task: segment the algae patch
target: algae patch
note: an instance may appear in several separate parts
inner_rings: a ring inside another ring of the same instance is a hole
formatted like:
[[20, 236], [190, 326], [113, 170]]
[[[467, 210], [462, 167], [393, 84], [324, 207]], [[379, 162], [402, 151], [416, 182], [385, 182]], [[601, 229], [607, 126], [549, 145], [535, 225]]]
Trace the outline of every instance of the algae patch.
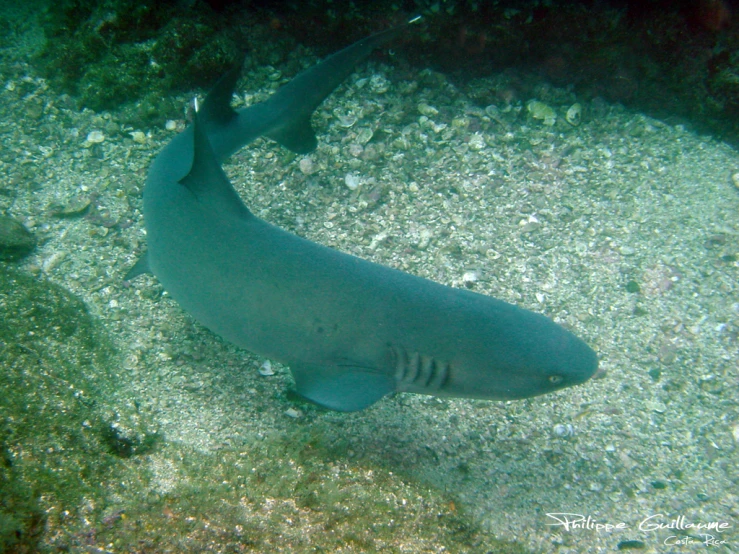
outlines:
[[36, 551], [46, 524], [65, 513], [71, 521], [81, 505], [97, 496], [100, 484], [116, 461], [104, 453], [94, 422], [101, 417], [95, 405], [101, 394], [101, 385], [112, 350], [87, 312], [83, 303], [62, 288], [0, 265], [0, 391], [0, 445], [2, 452], [0, 471], [0, 551]]
[[382, 468], [347, 461], [342, 452], [325, 445], [319, 430], [299, 428], [284, 434], [275, 433], [217, 453], [206, 453], [169, 445], [149, 458], [154, 476], [149, 493], [142, 502], [130, 503], [117, 523], [98, 535], [99, 544], [113, 544], [120, 551], [171, 550], [175, 551], [320, 552], [356, 551], [361, 552], [482, 552], [523, 553], [523, 549], [514, 542], [500, 541], [480, 531], [450, 498]]

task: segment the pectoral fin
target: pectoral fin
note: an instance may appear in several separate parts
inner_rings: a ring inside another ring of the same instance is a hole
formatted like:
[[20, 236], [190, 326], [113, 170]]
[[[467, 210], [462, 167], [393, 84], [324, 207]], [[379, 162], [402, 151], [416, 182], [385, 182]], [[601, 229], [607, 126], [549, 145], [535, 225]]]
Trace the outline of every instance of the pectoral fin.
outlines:
[[144, 253], [131, 268], [123, 278], [124, 281], [129, 281], [134, 279], [140, 275], [147, 273], [151, 273], [148, 263], [148, 257], [147, 253]]
[[291, 370], [295, 380], [297, 393], [308, 400], [324, 407], [338, 411], [349, 412], [363, 410], [395, 390], [395, 383], [391, 377], [367, 368], [353, 366], [335, 365], [326, 366], [304, 365], [293, 365]]

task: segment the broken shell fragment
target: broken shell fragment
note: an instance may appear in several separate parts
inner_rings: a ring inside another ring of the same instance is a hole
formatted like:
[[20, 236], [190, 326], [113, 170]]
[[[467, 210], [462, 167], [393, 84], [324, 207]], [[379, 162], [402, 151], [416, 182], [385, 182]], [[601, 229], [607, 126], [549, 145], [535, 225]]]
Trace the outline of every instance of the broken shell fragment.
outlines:
[[103, 132], [98, 130], [93, 130], [88, 134], [86, 139], [87, 143], [92, 144], [97, 144], [101, 143], [105, 141], [105, 136]]
[[565, 117], [566, 121], [573, 126], [578, 126], [581, 121], [582, 111], [582, 107], [580, 103], [574, 103], [567, 111]]
[[271, 376], [275, 374], [270, 361], [269, 360], [265, 360], [262, 364], [258, 370], [258, 373], [263, 376]]
[[541, 120], [545, 125], [552, 126], [556, 123], [556, 113], [554, 109], [548, 105], [537, 100], [532, 100], [527, 105], [527, 109], [528, 111], [534, 119]]

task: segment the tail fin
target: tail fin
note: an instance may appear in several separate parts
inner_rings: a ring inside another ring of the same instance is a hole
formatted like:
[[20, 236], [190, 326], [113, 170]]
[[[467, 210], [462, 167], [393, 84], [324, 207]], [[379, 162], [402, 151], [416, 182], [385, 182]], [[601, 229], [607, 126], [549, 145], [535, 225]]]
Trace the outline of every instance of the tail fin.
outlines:
[[400, 35], [408, 26], [422, 19], [418, 15], [406, 23], [380, 32], [360, 40], [327, 58], [320, 63], [304, 71], [282, 87], [265, 102], [271, 109], [280, 114], [284, 123], [264, 134], [297, 154], [304, 154], [314, 150], [317, 144], [315, 133], [310, 123], [311, 114], [325, 99], [354, 69], [356, 65], [368, 57], [372, 51]]

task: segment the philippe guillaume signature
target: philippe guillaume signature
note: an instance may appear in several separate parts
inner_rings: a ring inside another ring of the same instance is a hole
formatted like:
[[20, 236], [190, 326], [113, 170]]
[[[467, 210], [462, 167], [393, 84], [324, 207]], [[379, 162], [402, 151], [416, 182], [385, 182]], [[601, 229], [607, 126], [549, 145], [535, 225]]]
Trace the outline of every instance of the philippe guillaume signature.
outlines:
[[[693, 531], [708, 530], [722, 532], [732, 527], [729, 523], [720, 521], [694, 522], [689, 521], [682, 515], [665, 522], [665, 514], [656, 514], [645, 518], [638, 524], [638, 530], [648, 532], [662, 530], [688, 530]], [[578, 529], [585, 529], [608, 532], [629, 529], [629, 525], [625, 522], [611, 523], [601, 523], [590, 516], [574, 513], [546, 513], [547, 517], [554, 521], [546, 525], [562, 527], [566, 531]]]

